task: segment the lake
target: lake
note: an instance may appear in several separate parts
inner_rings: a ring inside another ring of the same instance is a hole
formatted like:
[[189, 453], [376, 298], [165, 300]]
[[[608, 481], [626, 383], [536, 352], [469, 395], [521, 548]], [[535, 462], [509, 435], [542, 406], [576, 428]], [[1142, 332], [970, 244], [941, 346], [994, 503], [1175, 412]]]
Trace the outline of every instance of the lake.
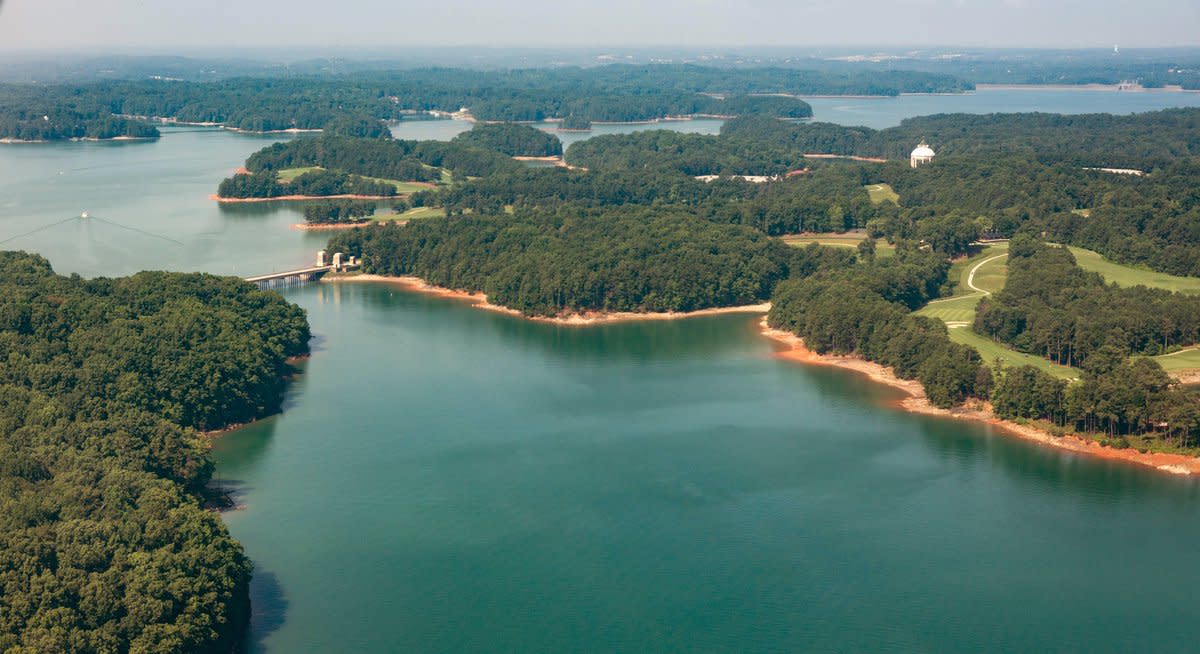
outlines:
[[[895, 393], [851, 373], [784, 363], [746, 315], [577, 329], [538, 324], [380, 285], [320, 284], [293, 290], [286, 296], [307, 310], [316, 336], [313, 356], [290, 389], [285, 412], [215, 441], [218, 477], [245, 507], [223, 516], [256, 564], [251, 652], [808, 651], [1192, 651], [1197, 622], [1195, 545], [1200, 539], [1200, 483], [1036, 447], [980, 426], [895, 411]], [[44, 254], [61, 273], [120, 275], [151, 268], [248, 275], [305, 264], [328, 236], [291, 230], [300, 214], [282, 204], [221, 208], [207, 196], [246, 156], [272, 140], [210, 130], [168, 129], [157, 143], [77, 143], [0, 147], [0, 242]], [[906, 96], [893, 100], [845, 100], [838, 107], [896, 107], [888, 121], [914, 109], [956, 111], [984, 96], [1056, 106], [1063, 92], [988, 92], [967, 96]], [[454, 121], [423, 121], [398, 127], [448, 138]], [[1087, 110], [1125, 111], [1128, 95], [1104, 92]], [[1139, 94], [1159, 102], [1192, 103], [1191, 94]], [[660, 125], [715, 131], [720, 121]]]
[[[945, 95], [903, 95], [892, 98], [804, 98], [813, 108], [813, 120], [880, 129], [896, 126], [905, 118], [942, 113], [969, 113], [973, 114], [1027, 112], [1041, 112], [1071, 114], [1102, 112], [1117, 114], [1137, 113], [1175, 107], [1200, 107], [1200, 92], [1147, 91], [1143, 92], [1031, 88], [1024, 89], [985, 89], [970, 93]], [[590, 132], [553, 132], [566, 146], [599, 135], [658, 129], [668, 129], [690, 133], [717, 134], [724, 120], [697, 119], [690, 121], [666, 121], [644, 124], [596, 124]], [[472, 127], [471, 121], [447, 120], [405, 120], [392, 128], [392, 132], [397, 138], [447, 140]]]

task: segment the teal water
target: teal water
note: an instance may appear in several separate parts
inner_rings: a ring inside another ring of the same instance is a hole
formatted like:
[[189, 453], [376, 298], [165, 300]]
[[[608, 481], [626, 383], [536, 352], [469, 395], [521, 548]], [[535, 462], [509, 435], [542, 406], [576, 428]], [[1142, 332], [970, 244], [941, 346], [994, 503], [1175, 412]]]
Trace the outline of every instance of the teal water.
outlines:
[[[1193, 481], [1034, 447], [976, 425], [909, 415], [890, 408], [893, 392], [848, 373], [780, 362], [748, 316], [570, 329], [532, 323], [378, 285], [323, 285], [291, 291], [288, 297], [308, 310], [316, 337], [313, 356], [290, 389], [286, 411], [215, 442], [218, 475], [245, 507], [223, 516], [256, 564], [252, 652], [816, 651], [1193, 651], [1197, 620], [1195, 544], [1200, 538], [1200, 491]], [[149, 268], [250, 274], [303, 264], [326, 237], [290, 230], [297, 211], [282, 205], [222, 209], [208, 199], [219, 179], [267, 141], [216, 131], [173, 130], [156, 143], [6, 146], [0, 152], [0, 246], [41, 252], [62, 272], [112, 276]], [[74, 220], [83, 210], [121, 225]], [[68, 221], [32, 235], [11, 238], [60, 220]]]
[[888, 408], [893, 393], [852, 374], [783, 362], [746, 316], [577, 329], [537, 324], [379, 285], [323, 285], [290, 295], [307, 309], [320, 341], [283, 414], [217, 441], [215, 453], [223, 483], [237, 491], [245, 507], [224, 517], [256, 561], [254, 651], [468, 652], [1069, 651], [1192, 651], [1197, 618], [1195, 544], [1200, 535], [1200, 496], [1196, 482], [1034, 447], [980, 426], [908, 415]]

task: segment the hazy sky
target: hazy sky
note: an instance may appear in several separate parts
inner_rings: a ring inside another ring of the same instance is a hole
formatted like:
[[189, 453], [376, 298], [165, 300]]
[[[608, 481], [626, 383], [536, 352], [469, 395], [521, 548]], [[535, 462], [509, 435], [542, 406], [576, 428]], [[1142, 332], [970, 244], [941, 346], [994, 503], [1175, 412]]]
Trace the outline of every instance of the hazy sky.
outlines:
[[716, 46], [929, 45], [1080, 47], [1200, 45], [1200, 0], [685, 0], [334, 0], [328, 3], [311, 0], [0, 0], [0, 47], [8, 49], [118, 47], [165, 49], [217, 46], [256, 47], [311, 45], [317, 47], [459, 45], [506, 46], [623, 45]]

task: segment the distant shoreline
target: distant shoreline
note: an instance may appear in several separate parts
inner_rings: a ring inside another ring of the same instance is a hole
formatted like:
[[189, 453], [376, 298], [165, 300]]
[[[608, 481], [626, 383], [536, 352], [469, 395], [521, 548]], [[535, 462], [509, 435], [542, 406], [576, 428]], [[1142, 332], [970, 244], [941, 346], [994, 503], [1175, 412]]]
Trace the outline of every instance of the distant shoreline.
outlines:
[[976, 84], [976, 90], [983, 91], [1024, 91], [1051, 90], [1074, 91], [1093, 91], [1139, 93], [1200, 93], [1200, 90], [1184, 89], [1180, 86], [1174, 85], [1159, 87], [1150, 87], [1116, 84], [1096, 84]]
[[0, 138], [0, 144], [14, 144], [18, 145], [29, 144], [45, 144], [65, 142], [123, 142], [146, 141], [154, 141], [162, 137], [159, 136], [137, 137], [124, 135], [110, 138], [86, 137], [75, 137], [64, 139], [39, 139], [33, 140], [9, 138]]
[[1055, 448], [1102, 459], [1128, 462], [1176, 475], [1200, 475], [1200, 458], [1179, 454], [1147, 452], [1142, 453], [1133, 448], [1117, 449], [1103, 445], [1093, 440], [1070, 434], [1058, 436], [1031, 424], [1023, 424], [998, 418], [987, 404], [973, 408], [961, 407], [943, 410], [929, 402], [920, 383], [915, 380], [904, 380], [897, 377], [891, 368], [856, 356], [821, 355], [808, 349], [800, 337], [785, 331], [771, 328], [764, 317], [760, 324], [762, 334], [785, 348], [776, 354], [781, 358], [805, 364], [840, 368], [864, 375], [876, 382], [904, 391], [909, 397], [899, 401], [895, 406], [908, 412], [980, 422], [1000, 429], [1009, 435]]

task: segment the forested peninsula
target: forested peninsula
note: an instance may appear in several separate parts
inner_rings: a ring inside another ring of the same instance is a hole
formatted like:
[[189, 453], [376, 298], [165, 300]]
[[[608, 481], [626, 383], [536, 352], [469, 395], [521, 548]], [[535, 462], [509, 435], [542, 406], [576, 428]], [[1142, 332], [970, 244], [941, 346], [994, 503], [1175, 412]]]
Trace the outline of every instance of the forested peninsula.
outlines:
[[[1167, 290], [1117, 287], [1079, 268], [1064, 244], [1093, 248], [1117, 261], [1183, 275], [1200, 275], [1200, 211], [1194, 191], [1198, 110], [1174, 110], [1129, 116], [945, 115], [907, 121], [899, 127], [880, 131], [750, 117], [729, 121], [718, 137], [651, 131], [589, 139], [565, 153], [577, 170], [509, 168], [412, 196], [413, 203], [441, 209], [446, 217], [341, 232], [328, 247], [362, 257], [367, 273], [418, 277], [433, 285], [486, 295], [488, 301], [533, 316], [552, 317], [619, 312], [681, 312], [771, 302], [768, 325], [799, 337], [817, 354], [849, 355], [880, 363], [897, 377], [919, 381], [923, 396], [935, 407], [992, 407], [1001, 418], [1037, 422], [1047, 433], [1072, 434], [1120, 448], [1195, 453], [1200, 445], [1200, 401], [1164, 372], [1156, 358], [1200, 343], [1200, 297]], [[1008, 285], [994, 295], [977, 294], [970, 322], [949, 324], [923, 310], [960, 292], [950, 264], [981, 251], [981, 240], [1010, 240]], [[917, 134], [934, 134], [940, 151], [934, 163], [916, 168], [895, 155], [919, 141]], [[1052, 376], [1041, 368], [1007, 364], [990, 353], [1003, 349], [1078, 371], [1072, 380]], [[859, 230], [858, 249], [820, 246], [821, 233]], [[885, 155], [884, 163], [815, 158], [805, 154]], [[1141, 166], [1142, 175], [1116, 174], [1095, 168]], [[990, 346], [956, 337], [955, 329], [969, 329]], [[796, 249], [775, 236], [810, 245]]]
[[249, 617], [248, 585], [253, 567], [218, 515], [204, 507], [215, 498], [207, 486], [214, 470], [201, 432], [256, 419], [279, 409], [290, 359], [308, 353], [309, 329], [303, 310], [240, 280], [207, 275], [146, 272], [120, 279], [57, 276], [44, 258], [19, 252], [0, 252], [0, 423], [0, 650], [7, 652], [229, 652], [237, 646]]
[[83, 85], [0, 85], [0, 140], [45, 141], [69, 138], [154, 135], [151, 122], [221, 126], [241, 131], [325, 130], [336, 135], [370, 137], [386, 131], [384, 123], [431, 112], [449, 113], [464, 110], [479, 121], [530, 122], [569, 118], [570, 125], [656, 120], [669, 117], [766, 115], [794, 119], [811, 117], [811, 108], [796, 95], [896, 95], [903, 92], [955, 92], [970, 89], [971, 85], [951, 75], [897, 71], [864, 71], [841, 73], [774, 68], [731, 69], [685, 65], [612, 65], [603, 67], [480, 71], [438, 68], [382, 72], [362, 72], [333, 77], [312, 75], [283, 78], [238, 78], [207, 82], [155, 80], [101, 82]]

